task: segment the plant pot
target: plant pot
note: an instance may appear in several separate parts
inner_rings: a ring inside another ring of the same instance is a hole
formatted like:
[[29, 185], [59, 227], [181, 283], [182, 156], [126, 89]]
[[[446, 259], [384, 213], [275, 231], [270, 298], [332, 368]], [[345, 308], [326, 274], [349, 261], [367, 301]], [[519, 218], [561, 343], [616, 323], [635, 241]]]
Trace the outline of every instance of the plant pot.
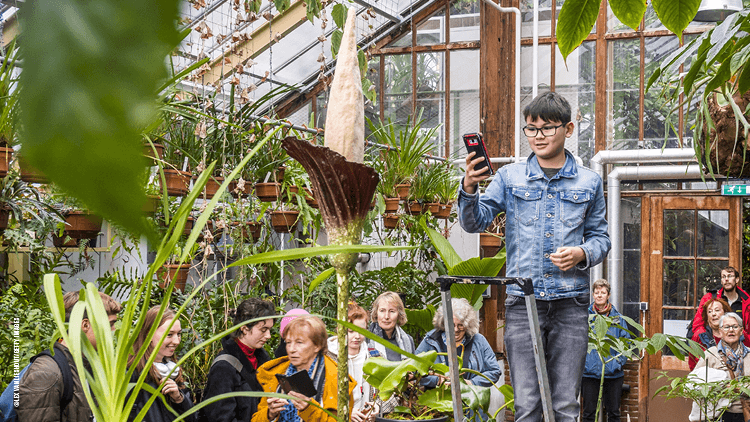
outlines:
[[282, 182], [284, 178], [286, 166], [279, 166], [275, 174], [276, 180], [276, 182], [280, 183]]
[[209, 177], [204, 189], [205, 199], [212, 199], [215, 195], [224, 181], [224, 177], [216, 176], [214, 177]]
[[313, 191], [309, 188], [304, 188], [305, 200], [308, 205], [312, 208], [318, 209], [319, 208], [319, 204], [317, 200], [314, 195]]
[[269, 182], [265, 183], [255, 183], [255, 194], [261, 202], [274, 202], [279, 200], [281, 196], [281, 184], [274, 182]]
[[412, 215], [420, 215], [427, 212], [429, 208], [428, 204], [416, 202], [417, 201], [408, 203], [407, 212]]
[[445, 204], [439, 203], [437, 205], [437, 210], [433, 211], [432, 212], [432, 208], [431, 211], [436, 218], [443, 219], [448, 219], [450, 215], [453, 205], [452, 203]]
[[[82, 239], [89, 239], [91, 245], [95, 246], [94, 242], [101, 230], [103, 218], [84, 211], [70, 211], [66, 217], [66, 224], [62, 238], [53, 234], [53, 244], [57, 247], [66, 247], [70, 246], [74, 247], [78, 245]], [[69, 237], [73, 240], [65, 241], [66, 237]]]
[[503, 239], [498, 235], [487, 233], [480, 233], [480, 246], [482, 253], [483, 257], [490, 257], [494, 256], [499, 252], [502, 247], [503, 243]]
[[1, 207], [0, 208], [0, 233], [4, 232], [4, 231], [8, 226], [10, 214], [11, 212], [9, 208]]
[[[251, 243], [255, 243], [260, 239], [262, 232], [262, 223], [255, 221], [247, 221], [241, 228], [242, 232], [242, 236], [244, 239], [248, 239], [252, 241]], [[238, 222], [233, 222], [232, 225], [233, 227], [237, 227], [241, 224]]]
[[391, 214], [385, 213], [387, 214], [383, 214], [383, 224], [386, 229], [390, 230], [395, 229], [398, 225], [400, 217], [399, 215], [395, 214]]
[[[143, 147], [144, 149], [144, 156], [154, 161], [163, 159], [165, 148], [164, 144], [154, 143], [152, 149], [152, 145], [148, 143], [144, 143]], [[154, 148], [156, 151], [156, 158], [154, 155]]]
[[195, 222], [195, 219], [192, 217], [188, 217], [186, 221], [185, 225], [183, 229], [183, 235], [187, 237], [188, 236], [189, 236], [191, 232]]
[[10, 147], [0, 147], [0, 178], [3, 178], [7, 175], [14, 149]]
[[296, 229], [298, 216], [299, 216], [299, 211], [287, 210], [277, 210], [271, 212], [271, 223], [274, 229], [278, 233], [290, 233]]
[[166, 288], [173, 279], [174, 281], [174, 291], [183, 291], [186, 285], [191, 265], [190, 263], [183, 263], [182, 265], [176, 264], [164, 264], [161, 269], [158, 270], [157, 275], [160, 280], [159, 287]]
[[296, 204], [295, 196], [299, 193], [299, 187], [295, 186], [288, 186], [288, 189], [283, 192], [282, 197], [283, 201], [291, 203]]
[[402, 200], [406, 200], [408, 196], [411, 185], [410, 183], [406, 183], [402, 184], [398, 184], [394, 187], [396, 187], [398, 197]]
[[38, 170], [34, 168], [21, 156], [19, 156], [18, 161], [19, 161], [20, 175], [20, 179], [28, 183], [47, 183], [48, 179]]
[[246, 197], [252, 193], [253, 184], [247, 181], [245, 181], [243, 189], [239, 191], [237, 191], [238, 184], [237, 180], [231, 181], [228, 187], [228, 190], [232, 196], [236, 198], [241, 197]]
[[[450, 416], [444, 416], [442, 417], [435, 418], [429, 419], [420, 419], [419, 422], [444, 422], [448, 421], [449, 417]], [[404, 422], [404, 420], [402, 419], [392, 419], [385, 417], [379, 417], [375, 416], [375, 422]]]
[[385, 203], [385, 212], [388, 213], [393, 213], [397, 212], [399, 208], [400, 198], [397, 197], [395, 198], [384, 197]]
[[170, 196], [184, 196], [188, 194], [189, 190], [189, 186], [191, 178], [191, 174], [188, 172], [172, 169], [164, 169], [164, 176], [166, 181], [167, 193]]

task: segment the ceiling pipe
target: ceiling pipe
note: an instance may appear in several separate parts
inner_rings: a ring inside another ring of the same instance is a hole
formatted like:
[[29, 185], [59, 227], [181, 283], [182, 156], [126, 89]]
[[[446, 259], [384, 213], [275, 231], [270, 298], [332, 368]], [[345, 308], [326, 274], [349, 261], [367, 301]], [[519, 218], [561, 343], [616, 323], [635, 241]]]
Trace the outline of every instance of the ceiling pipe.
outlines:
[[[539, 0], [534, 0], [533, 15], [533, 31], [532, 38], [533, 36], [532, 47], [532, 98], [536, 98], [538, 94], [538, 55], [539, 33], [538, 25], [539, 23]], [[554, 20], [554, 14], [550, 16], [552, 16]], [[550, 12], [554, 13], [554, 11]]]
[[623, 265], [624, 231], [623, 222], [620, 214], [621, 186], [621, 181], [633, 181], [638, 182], [648, 180], [701, 180], [703, 175], [700, 164], [682, 165], [630, 166], [615, 167], [609, 174], [607, 180], [607, 194], [610, 239], [612, 247], [608, 257], [608, 278], [611, 288], [611, 301], [618, 310], [623, 311], [623, 284], [622, 279]]
[[[641, 163], [696, 162], [695, 151], [691, 148], [676, 148], [659, 150], [651, 149], [627, 150], [605, 150], [598, 153], [591, 159], [590, 164], [591, 169], [599, 175], [603, 181], [606, 181], [605, 168], [606, 164], [625, 163]], [[602, 263], [593, 267], [591, 271], [591, 281], [604, 278], [604, 269]], [[610, 216], [615, 212], [619, 217], [619, 200], [616, 209], [612, 209], [608, 207]], [[612, 227], [610, 223], [610, 234]]]
[[521, 91], [521, 10], [515, 7], [503, 7], [491, 0], [483, 0], [489, 5], [504, 13], [515, 13], [515, 90], [514, 112], [515, 128], [515, 162], [521, 162], [520, 150], [521, 128], [521, 113], [520, 109]]

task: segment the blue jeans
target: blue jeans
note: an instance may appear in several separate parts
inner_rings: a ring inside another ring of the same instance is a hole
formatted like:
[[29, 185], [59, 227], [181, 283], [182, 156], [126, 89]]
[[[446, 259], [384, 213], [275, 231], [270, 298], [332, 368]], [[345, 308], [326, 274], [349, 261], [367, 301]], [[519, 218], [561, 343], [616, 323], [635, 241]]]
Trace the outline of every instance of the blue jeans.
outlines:
[[[546, 359], [552, 404], [556, 422], [576, 421], [580, 413], [578, 398], [585, 362], [588, 340], [588, 314], [589, 296], [580, 296], [552, 301], [536, 301], [543, 345]], [[532, 338], [526, 309], [525, 298], [521, 296], [509, 296], [506, 300], [506, 315], [505, 344], [510, 371], [511, 383], [514, 390], [515, 422], [537, 422], [542, 420], [542, 404], [533, 351]]]

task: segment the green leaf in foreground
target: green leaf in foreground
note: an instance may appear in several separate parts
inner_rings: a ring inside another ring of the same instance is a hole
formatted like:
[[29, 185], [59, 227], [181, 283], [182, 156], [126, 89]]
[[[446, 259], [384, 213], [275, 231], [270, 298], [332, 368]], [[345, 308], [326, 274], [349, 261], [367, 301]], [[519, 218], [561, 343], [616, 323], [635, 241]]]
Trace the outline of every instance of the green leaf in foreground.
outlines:
[[615, 16], [623, 23], [635, 31], [637, 31], [647, 9], [647, 5], [645, 1], [641, 0], [619, 0], [610, 2], [609, 4]]
[[344, 253], [377, 252], [392, 252], [392, 251], [413, 249], [415, 247], [407, 246], [364, 245], [330, 245], [328, 246], [320, 246], [308, 248], [301, 248], [285, 250], [280, 250], [258, 254], [237, 261], [230, 265], [230, 267], [234, 266], [266, 263], [284, 260], [293, 260], [318, 256]]
[[118, 0], [76, 1], [38, 0], [21, 9], [24, 29], [21, 105], [24, 130], [22, 141], [23, 156], [63, 189], [78, 198], [91, 210], [135, 233], [149, 233], [140, 211], [146, 199], [142, 181], [143, 165], [141, 131], [157, 117], [156, 88], [168, 77], [164, 58], [179, 43], [179, 33], [175, 25], [179, 9], [177, 0]]
[[599, 11], [601, 0], [566, 0], [559, 14], [556, 30], [556, 34], [560, 51], [565, 60], [571, 52], [577, 48], [590, 33], [596, 21]]
[[659, 19], [666, 28], [677, 35], [682, 41], [682, 33], [696, 15], [701, 2], [701, 0], [652, 0], [653, 7]]

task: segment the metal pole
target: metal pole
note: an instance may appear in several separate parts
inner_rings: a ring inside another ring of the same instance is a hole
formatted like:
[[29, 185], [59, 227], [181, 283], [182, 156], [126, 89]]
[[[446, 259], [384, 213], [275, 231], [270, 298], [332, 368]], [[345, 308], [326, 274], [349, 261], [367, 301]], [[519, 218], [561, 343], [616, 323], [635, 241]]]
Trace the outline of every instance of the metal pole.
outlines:
[[555, 422], [554, 413], [550, 407], [552, 402], [543, 344], [539, 327], [539, 322], [535, 297], [532, 290], [531, 295], [525, 294], [526, 308], [532, 334], [532, 342], [536, 366], [536, 370], [541, 393], [543, 412], [545, 421]]
[[458, 366], [457, 347], [455, 339], [455, 328], [453, 323], [452, 298], [449, 286], [447, 289], [443, 289], [441, 293], [444, 309], [444, 317], [447, 345], [447, 351], [448, 357], [451, 393], [453, 402], [453, 407], [454, 421], [459, 422], [463, 421], [463, 413], [459, 373], [460, 367]]

